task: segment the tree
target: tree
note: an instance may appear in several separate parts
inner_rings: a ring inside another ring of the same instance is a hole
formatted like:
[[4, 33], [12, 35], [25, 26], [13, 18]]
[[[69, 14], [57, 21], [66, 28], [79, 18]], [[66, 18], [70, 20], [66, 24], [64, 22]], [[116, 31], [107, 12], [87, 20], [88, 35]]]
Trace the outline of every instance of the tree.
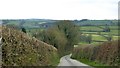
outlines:
[[110, 29], [108, 25], [106, 24], [104, 29], [102, 30], [105, 32], [110, 32]]
[[22, 30], [25, 34], [26, 33], [26, 29], [24, 28], [22, 28]]
[[65, 46], [67, 42], [67, 38], [66, 40], [64, 33], [60, 32], [58, 28], [56, 27], [52, 27], [54, 28], [50, 28], [47, 30], [43, 31], [41, 37], [42, 35], [41, 40], [43, 41], [51, 45], [52, 45], [58, 49], [58, 52], [60, 56], [63, 56], [65, 51]]
[[[37, 33], [38, 35], [35, 34], [35, 36], [38, 36], [36, 37], [43, 41], [51, 45], [52, 45], [57, 48], [60, 56], [63, 56], [67, 54], [71, 53], [72, 50], [75, 44], [79, 43], [78, 42], [79, 36], [78, 38], [79, 35], [78, 30], [79, 32], [79, 28], [70, 21], [66, 20], [62, 21], [56, 22], [58, 23], [54, 26], [50, 28], [39, 33]], [[41, 37], [38, 37], [39, 36]]]
[[89, 34], [87, 40], [88, 43], [90, 44], [92, 41], [92, 36], [93, 35]]
[[74, 25], [71, 21], [67, 20], [62, 20], [64, 21], [59, 21], [57, 24], [58, 29], [65, 34], [65, 38], [67, 39], [67, 43], [65, 47], [66, 52], [70, 53], [72, 50], [74, 46], [74, 45], [78, 43], [79, 37], [78, 38], [79, 34], [79, 31], [78, 33], [79, 29], [75, 24]]

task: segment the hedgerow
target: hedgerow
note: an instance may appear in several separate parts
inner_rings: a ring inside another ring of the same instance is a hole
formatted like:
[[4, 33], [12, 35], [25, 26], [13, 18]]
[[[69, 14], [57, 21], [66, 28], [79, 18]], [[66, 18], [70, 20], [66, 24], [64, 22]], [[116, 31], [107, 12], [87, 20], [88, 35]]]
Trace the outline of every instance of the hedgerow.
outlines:
[[114, 41], [104, 42], [104, 43], [97, 46], [93, 45], [84, 45], [74, 48], [72, 55], [72, 58], [79, 60], [80, 59], [89, 59], [87, 60], [92, 61], [96, 62], [110, 66], [115, 66], [119, 65], [120, 61], [120, 56], [119, 58], [120, 54], [119, 49], [120, 49], [120, 45], [118, 44], [120, 41], [120, 40], [116, 40]]
[[53, 65], [56, 63], [52, 61], [54, 60], [52, 59], [56, 59], [56, 61], [60, 59], [59, 58], [57, 54], [57, 49], [52, 46], [45, 43], [36, 39], [36, 38], [29, 37], [29, 36], [21, 31], [17, 30], [14, 28], [9, 28], [5, 26], [3, 26], [2, 29], [2, 60], [3, 66], [46, 66]]

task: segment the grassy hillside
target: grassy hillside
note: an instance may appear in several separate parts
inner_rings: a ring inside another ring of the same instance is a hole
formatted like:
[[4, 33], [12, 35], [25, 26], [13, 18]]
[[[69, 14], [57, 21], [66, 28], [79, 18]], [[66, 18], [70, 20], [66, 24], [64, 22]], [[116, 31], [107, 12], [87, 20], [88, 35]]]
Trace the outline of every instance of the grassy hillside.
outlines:
[[[84, 35], [91, 35], [92, 37], [91, 45], [92, 44], [97, 44], [102, 43], [109, 40], [107, 39], [111, 37], [111, 40], [118, 40], [118, 39], [120, 36], [118, 32], [119, 32], [118, 26], [108, 26], [110, 30], [109, 32], [104, 31], [104, 28], [107, 26], [80, 26], [79, 28], [81, 33]], [[84, 41], [80, 41], [79, 44], [84, 44], [82, 43], [87, 44], [87, 43], [82, 42]]]
[[83, 33], [88, 34], [97, 34], [98, 32], [103, 35], [106, 35], [111, 34], [117, 36], [119, 36], [118, 31], [119, 31], [118, 26], [109, 26], [109, 27], [111, 31], [109, 32], [105, 32], [102, 30], [106, 27], [104, 26], [80, 26], [80, 29]]
[[88, 64], [92, 66], [116, 66], [120, 64], [120, 57], [119, 59], [120, 52], [119, 51], [120, 45], [117, 44], [120, 42], [120, 40], [115, 40], [117, 41], [105, 42], [102, 44], [95, 46], [97, 45], [82, 45], [78, 47], [75, 48], [72, 54], [73, 54], [72, 57], [73, 58], [78, 60], [84, 63]]
[[2, 56], [3, 65], [6, 66], [42, 66], [57, 65], [58, 61], [59, 63], [59, 58], [57, 54], [57, 49], [52, 46], [45, 43], [36, 39], [37, 38], [32, 38], [30, 37], [26, 34], [18, 30], [16, 30], [13, 28], [9, 28], [5, 26], [3, 26], [2, 29], [2, 53], [3, 51]]
[[[12, 19], [14, 20], [8, 19], [9, 20], [5, 19], [7, 20], [2, 20], [4, 25], [15, 25], [20, 27], [31, 28], [44, 28], [43, 24], [44, 25], [50, 26], [54, 24], [51, 23], [57, 22], [55, 20], [43, 19]], [[44, 24], [45, 23], [47, 24]], [[47, 27], [46, 26], [46, 28], [47, 28]]]
[[91, 25], [95, 25], [93, 26], [98, 25], [100, 25], [98, 26], [107, 24], [110, 25], [118, 25], [118, 20], [79, 20], [81, 21], [76, 21], [74, 22], [78, 25], [85, 25], [83, 26], [88, 25], [86, 26]]

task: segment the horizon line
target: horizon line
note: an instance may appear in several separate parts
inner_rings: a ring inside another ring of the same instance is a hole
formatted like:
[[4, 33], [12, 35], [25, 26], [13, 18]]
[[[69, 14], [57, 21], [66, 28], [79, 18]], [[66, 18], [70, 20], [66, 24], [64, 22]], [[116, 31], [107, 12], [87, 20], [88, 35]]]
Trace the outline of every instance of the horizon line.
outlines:
[[2, 18], [4, 19], [0, 19], [1, 20], [19, 20], [32, 19], [40, 19], [53, 20], [81, 20], [85, 19], [90, 20], [119, 20], [117, 19], [89, 19], [85, 18], [81, 19], [55, 19], [43, 18]]

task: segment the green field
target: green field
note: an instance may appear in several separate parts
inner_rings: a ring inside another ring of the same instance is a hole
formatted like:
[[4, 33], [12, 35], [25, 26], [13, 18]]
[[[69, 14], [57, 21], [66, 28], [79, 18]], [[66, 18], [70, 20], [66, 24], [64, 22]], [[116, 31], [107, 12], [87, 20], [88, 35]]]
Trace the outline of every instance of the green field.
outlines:
[[[91, 34], [92, 36], [92, 40], [91, 44], [98, 44], [103, 41], [104, 43], [104, 41], [108, 41], [107, 38], [106, 37], [110, 36], [112, 36], [112, 40], [118, 40], [119, 34], [118, 33], [119, 29], [118, 31], [118, 26], [109, 26], [110, 30], [110, 32], [103, 32], [103, 29], [106, 27], [104, 26], [80, 26], [80, 30], [83, 34], [87, 35]], [[89, 43], [83, 42], [79, 42], [79, 44], [87, 44]], [[107, 36], [105, 37], [103, 36]], [[97, 41], [98, 41], [98, 42], [97, 43]]]
[[[98, 27], [95, 26], [80, 26], [80, 32], [82, 32], [83, 34], [88, 35], [91, 34], [92, 37], [92, 41], [91, 44], [99, 44], [105, 41], [109, 41], [104, 37], [100, 35], [104, 35], [104, 36], [112, 35], [112, 40], [117, 40], [119, 36], [118, 36], [118, 26], [110, 26], [111, 31], [110, 32], [99, 32], [99, 31], [102, 31], [102, 29]], [[33, 28], [27, 28], [27, 32], [29, 35], [32, 35], [32, 33], [37, 33], [37, 32], [43, 31], [44, 29], [41, 29], [41, 28], [35, 28], [33, 29]], [[81, 41], [78, 44], [89, 44], [85, 42], [81, 42]], [[100, 26], [100, 27], [105, 27], [105, 26]], [[91, 30], [90, 32], [89, 30]], [[81, 31], [82, 30], [82, 31]], [[92, 31], [93, 31], [93, 32]], [[98, 32], [97, 31], [98, 31]]]
[[106, 41], [108, 40], [104, 37], [99, 35], [92, 35], [92, 40], [101, 41]]
[[80, 30], [94, 30], [101, 31], [103, 29], [96, 27], [98, 26], [82, 26], [81, 25]]

